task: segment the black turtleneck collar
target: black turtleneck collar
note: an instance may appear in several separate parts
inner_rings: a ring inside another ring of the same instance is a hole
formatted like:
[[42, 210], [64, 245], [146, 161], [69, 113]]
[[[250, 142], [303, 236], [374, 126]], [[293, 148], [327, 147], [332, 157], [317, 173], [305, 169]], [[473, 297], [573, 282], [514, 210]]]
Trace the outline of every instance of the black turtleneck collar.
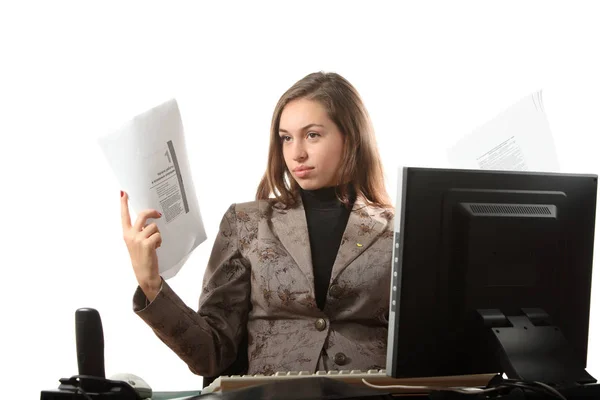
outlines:
[[336, 193], [336, 187], [327, 187], [313, 190], [306, 190], [301, 188], [301, 194], [304, 208], [309, 209], [334, 209], [339, 208], [342, 204], [338, 199]]
[[[336, 187], [332, 186], [313, 190], [307, 190], [300, 188], [300, 192], [305, 210], [306, 209], [319, 209], [323, 210], [330, 209], [337, 209], [345, 205], [337, 198]], [[350, 194], [351, 202], [355, 199], [351, 190]]]

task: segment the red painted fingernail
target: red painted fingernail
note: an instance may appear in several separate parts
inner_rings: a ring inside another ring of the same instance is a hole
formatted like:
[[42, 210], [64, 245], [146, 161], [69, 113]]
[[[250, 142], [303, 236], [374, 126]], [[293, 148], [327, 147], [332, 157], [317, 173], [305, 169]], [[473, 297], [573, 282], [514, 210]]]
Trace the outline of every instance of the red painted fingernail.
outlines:
[[120, 196], [123, 197], [124, 196], [124, 192], [122, 191], [120, 191]]
[[159, 217], [162, 216], [162, 213], [158, 212], [160, 213], [158, 213]]

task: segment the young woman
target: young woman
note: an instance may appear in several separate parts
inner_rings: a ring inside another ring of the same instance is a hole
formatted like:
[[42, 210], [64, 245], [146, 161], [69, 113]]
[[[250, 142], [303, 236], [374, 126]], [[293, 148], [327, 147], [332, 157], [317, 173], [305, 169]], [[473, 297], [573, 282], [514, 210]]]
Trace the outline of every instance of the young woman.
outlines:
[[221, 375], [239, 355], [238, 348], [247, 358], [247, 374], [272, 374], [278, 371], [361, 370], [385, 368], [393, 229], [393, 212], [384, 185], [383, 171], [369, 117], [357, 91], [347, 80], [335, 73], [312, 73], [294, 84], [280, 99], [273, 113], [268, 165], [257, 191], [256, 201], [231, 205], [223, 217], [206, 270], [198, 310], [189, 309], [159, 275], [155, 253], [162, 240], [155, 224], [147, 224], [147, 219], [161, 217], [157, 210], [142, 211], [132, 226], [128, 210], [127, 195], [121, 194], [124, 237], [139, 286], [134, 296], [134, 310], [153, 330], [196, 374], [209, 377]]

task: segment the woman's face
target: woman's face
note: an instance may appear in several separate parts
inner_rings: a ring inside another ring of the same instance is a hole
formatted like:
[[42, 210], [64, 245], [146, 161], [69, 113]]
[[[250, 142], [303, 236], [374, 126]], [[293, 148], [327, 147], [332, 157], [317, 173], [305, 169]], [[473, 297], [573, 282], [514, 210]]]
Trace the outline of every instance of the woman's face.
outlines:
[[329, 118], [326, 111], [319, 102], [305, 99], [297, 99], [287, 104], [282, 111], [279, 126], [279, 133], [281, 140], [284, 160], [292, 176], [302, 189], [313, 190], [335, 185], [335, 175], [340, 166], [343, 152], [344, 137], [335, 124]]

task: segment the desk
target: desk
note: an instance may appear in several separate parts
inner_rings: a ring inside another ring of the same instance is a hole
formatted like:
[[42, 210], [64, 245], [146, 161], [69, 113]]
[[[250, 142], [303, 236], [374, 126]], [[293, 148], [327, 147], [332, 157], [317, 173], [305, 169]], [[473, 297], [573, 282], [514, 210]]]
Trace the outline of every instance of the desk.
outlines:
[[[201, 400], [205, 399], [242, 400], [250, 399], [255, 400], [312, 400], [322, 398], [380, 400], [393, 398], [391, 396], [354, 386], [333, 379], [321, 378], [312, 381], [308, 386], [304, 380], [292, 380], [255, 386], [223, 393], [212, 393], [205, 395], [200, 395], [200, 389], [185, 391], [155, 391], [151, 400]], [[568, 400], [593, 399], [600, 399], [600, 384], [590, 384], [561, 391]], [[478, 400], [485, 398], [474, 394], [460, 395], [450, 392], [439, 392], [429, 395], [397, 395], [404, 400], [412, 399], [417, 400], [433, 399], [438, 400]], [[53, 399], [83, 399], [84, 395], [73, 395], [71, 391], [55, 390], [51, 391], [42, 391], [42, 398]], [[522, 399], [553, 399], [556, 397], [542, 396], [537, 393], [527, 392], [527, 397], [521, 392], [495, 397], [499, 400]]]
[[[600, 399], [600, 384], [593, 384], [582, 387], [575, 390], [569, 390], [563, 391], [563, 395], [569, 400], [583, 400]], [[450, 393], [445, 394], [438, 393], [430, 396], [424, 395], [399, 395], [397, 398], [404, 400], [424, 400], [428, 399], [443, 400], [450, 399], [455, 400], [459, 399], [472, 400], [478, 400], [483, 398], [472, 394], [460, 396]], [[155, 392], [152, 400], [183, 400], [198, 396], [199, 391], [188, 391], [184, 392]], [[517, 392], [510, 395], [494, 397], [498, 400], [549, 399], [556, 399], [553, 397], [544, 397], [538, 394], [532, 394], [525, 397], [521, 392]], [[206, 396], [199, 397], [197, 400], [218, 398], [231, 399], [230, 393], [222, 394], [213, 393], [210, 397]], [[258, 400], [262, 398], [275, 399], [272, 397], [255, 397], [256, 392], [242, 398], [247, 399]], [[281, 396], [291, 400], [291, 398], [287, 393]]]
[[[199, 396], [200, 390], [196, 391], [158, 391], [153, 394], [152, 400], [187, 400]], [[596, 399], [600, 399], [600, 385], [592, 385], [595, 386], [594, 393], [580, 393], [576, 394], [572, 393], [565, 393], [565, 394], [569, 400], [578, 400], [583, 399], [587, 400]], [[438, 395], [433, 397], [425, 396], [400, 396], [399, 399], [406, 400], [421, 400], [432, 399], [439, 400], [450, 399], [454, 400], [463, 398], [449, 394], [448, 396], [440, 396]], [[519, 394], [520, 395], [496, 397], [497, 400], [507, 400], [516, 399], [523, 400], [523, 396]], [[528, 399], [543, 399], [542, 397], [535, 395], [525, 397]], [[477, 396], [469, 395], [469, 397], [465, 397], [466, 400], [476, 400]], [[220, 394], [212, 394], [211, 398], [219, 398], [223, 396]], [[198, 400], [209, 399], [209, 396], [198, 397]], [[256, 398], [252, 398], [252, 400], [260, 400]], [[554, 399], [551, 397], [546, 397], [549, 399]]]

